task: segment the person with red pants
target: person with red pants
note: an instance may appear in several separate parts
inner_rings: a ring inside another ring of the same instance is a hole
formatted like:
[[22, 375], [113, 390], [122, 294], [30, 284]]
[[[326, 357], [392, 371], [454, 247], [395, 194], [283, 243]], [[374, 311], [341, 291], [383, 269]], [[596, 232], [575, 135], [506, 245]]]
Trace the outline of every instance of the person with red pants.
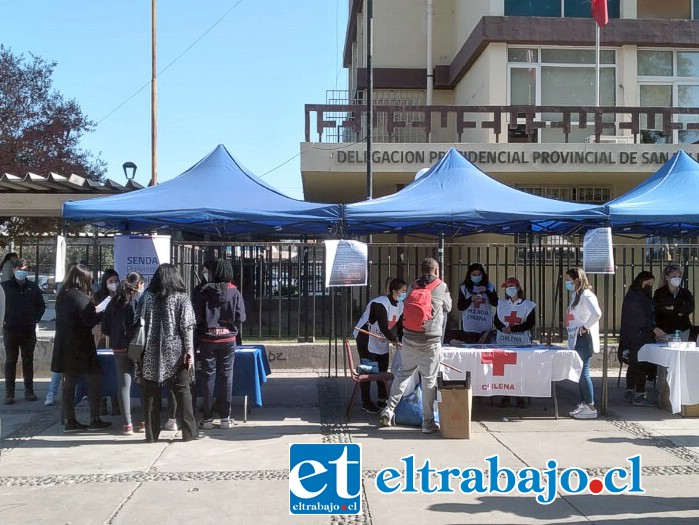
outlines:
[[203, 418], [199, 426], [203, 429], [213, 429], [213, 413], [215, 385], [218, 381], [221, 399], [217, 400], [220, 417], [220, 428], [229, 429], [234, 423], [230, 416], [233, 379], [233, 366], [238, 328], [246, 319], [245, 307], [241, 293], [233, 283], [233, 268], [228, 260], [217, 259], [210, 270], [206, 284], [200, 288], [193, 298], [194, 308], [197, 324], [196, 329], [201, 362], [201, 372], [203, 383]]

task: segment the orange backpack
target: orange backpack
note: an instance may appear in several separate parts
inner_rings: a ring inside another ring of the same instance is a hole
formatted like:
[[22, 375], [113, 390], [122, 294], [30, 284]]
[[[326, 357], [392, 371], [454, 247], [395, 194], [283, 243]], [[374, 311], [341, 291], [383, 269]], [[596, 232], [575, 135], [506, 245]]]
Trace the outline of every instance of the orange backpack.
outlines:
[[417, 286], [417, 281], [413, 283], [410, 293], [406, 298], [404, 302], [403, 319], [403, 327], [409, 330], [419, 332], [425, 332], [424, 323], [433, 317], [432, 306], [432, 290], [442, 283], [439, 278], [434, 281], [423, 288]]

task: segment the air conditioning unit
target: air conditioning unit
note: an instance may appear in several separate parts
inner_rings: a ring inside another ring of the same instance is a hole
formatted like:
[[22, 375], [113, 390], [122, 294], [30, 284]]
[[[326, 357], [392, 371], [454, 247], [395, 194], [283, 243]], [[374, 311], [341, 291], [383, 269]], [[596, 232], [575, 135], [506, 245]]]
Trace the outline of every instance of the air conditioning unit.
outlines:
[[[634, 144], [634, 136], [619, 136], [601, 135], [599, 143], [602, 144]], [[596, 139], [595, 135], [590, 135], [585, 139], [585, 143], [596, 143]]]

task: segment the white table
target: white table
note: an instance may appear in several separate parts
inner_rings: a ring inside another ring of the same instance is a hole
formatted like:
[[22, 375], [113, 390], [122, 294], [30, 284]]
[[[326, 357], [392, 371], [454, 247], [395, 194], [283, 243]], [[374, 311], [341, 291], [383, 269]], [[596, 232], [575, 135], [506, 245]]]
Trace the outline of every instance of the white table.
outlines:
[[[556, 416], [558, 415], [555, 382], [568, 379], [575, 382], [579, 381], [583, 363], [577, 352], [561, 346], [529, 345], [523, 346], [478, 345], [443, 346], [441, 361], [460, 370], [470, 372], [472, 392], [474, 396], [498, 396], [553, 397]], [[453, 380], [463, 378], [463, 375], [446, 367], [441, 367], [445, 379]]]
[[668, 368], [667, 379], [670, 392], [670, 401], [673, 413], [680, 413], [683, 405], [690, 405], [699, 403], [699, 349], [677, 349], [662, 345], [654, 344], [646, 344], [639, 350], [638, 360], [657, 364]]

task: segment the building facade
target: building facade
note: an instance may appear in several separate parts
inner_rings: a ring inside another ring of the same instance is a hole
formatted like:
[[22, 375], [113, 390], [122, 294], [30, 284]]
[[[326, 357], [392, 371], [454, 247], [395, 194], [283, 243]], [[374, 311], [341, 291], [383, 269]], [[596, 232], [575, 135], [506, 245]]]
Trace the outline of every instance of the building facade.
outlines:
[[[420, 169], [431, 166], [453, 145], [485, 172], [503, 182], [540, 195], [581, 202], [600, 203], [619, 196], [652, 174], [680, 147], [696, 158], [699, 154], [699, 24], [699, 0], [608, 0], [609, 23], [600, 30], [599, 76], [595, 41], [596, 25], [590, 14], [590, 0], [374, 0], [372, 23], [373, 116], [371, 157], [374, 197], [390, 194], [413, 180]], [[366, 157], [367, 113], [366, 0], [349, 0], [349, 13], [343, 60], [348, 72], [348, 93], [333, 92], [326, 104], [306, 105], [305, 142], [301, 144], [301, 167], [305, 199], [325, 202], [362, 200], [368, 195]], [[599, 77], [599, 106], [595, 100]]]

